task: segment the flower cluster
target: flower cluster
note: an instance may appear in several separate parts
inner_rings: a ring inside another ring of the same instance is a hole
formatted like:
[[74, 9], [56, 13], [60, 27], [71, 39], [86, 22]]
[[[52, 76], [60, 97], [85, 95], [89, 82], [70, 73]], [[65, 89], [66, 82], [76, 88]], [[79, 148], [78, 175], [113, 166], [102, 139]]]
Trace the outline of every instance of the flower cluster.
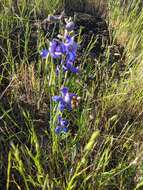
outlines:
[[56, 134], [60, 134], [62, 132], [66, 133], [67, 131], [68, 133], [68, 126], [67, 128], [68, 124], [68, 121], [67, 120], [62, 118], [60, 114], [58, 117], [57, 127], [56, 125], [55, 132]]
[[66, 109], [69, 109], [67, 110], [71, 111], [73, 107], [72, 101], [73, 103], [73, 98], [74, 100], [77, 96], [77, 95], [73, 93], [69, 93], [68, 89], [67, 87], [63, 87], [61, 90], [61, 96], [53, 96], [52, 100], [53, 98], [53, 102], [54, 101], [60, 104], [59, 105], [58, 107], [60, 111], [62, 111]]
[[[59, 59], [61, 60], [61, 64], [64, 72], [69, 71], [76, 73], [79, 71], [78, 67], [75, 67], [74, 64], [76, 56], [77, 48], [78, 46], [74, 39], [75, 37], [70, 35], [70, 32], [74, 30], [74, 22], [67, 22], [64, 29], [65, 29], [64, 34], [63, 36], [58, 35], [63, 39], [54, 38], [49, 44], [49, 48], [47, 49], [43, 49], [40, 54], [43, 59], [46, 59], [49, 55], [54, 59]], [[58, 68], [58, 65], [57, 66]]]
[[[78, 46], [75, 40], [75, 36], [70, 34], [72, 33], [74, 34], [75, 23], [73, 21], [65, 19], [65, 23], [64, 28], [63, 35], [59, 34], [57, 38], [55, 38], [51, 41], [50, 41], [48, 49], [43, 49], [40, 54], [43, 59], [47, 59], [48, 57], [49, 56], [53, 58], [53, 62], [56, 63], [56, 74], [58, 75], [60, 68], [62, 68], [64, 72], [69, 71], [73, 73], [77, 73], [79, 72], [79, 68], [74, 65], [76, 57], [77, 51]], [[68, 87], [62, 87], [60, 91], [60, 95], [57, 95], [52, 97], [52, 101], [58, 103], [58, 111], [61, 113], [58, 116], [55, 129], [55, 133], [58, 134], [63, 133], [67, 133], [68, 131], [68, 127], [69, 123], [66, 119], [62, 118], [61, 114], [66, 110], [72, 111], [72, 109], [78, 106], [78, 98], [76, 94], [74, 93], [70, 93]], [[48, 21], [51, 23], [55, 23], [60, 22], [60, 20], [64, 18], [63, 14], [60, 16], [51, 16], [53, 15], [48, 16]]]

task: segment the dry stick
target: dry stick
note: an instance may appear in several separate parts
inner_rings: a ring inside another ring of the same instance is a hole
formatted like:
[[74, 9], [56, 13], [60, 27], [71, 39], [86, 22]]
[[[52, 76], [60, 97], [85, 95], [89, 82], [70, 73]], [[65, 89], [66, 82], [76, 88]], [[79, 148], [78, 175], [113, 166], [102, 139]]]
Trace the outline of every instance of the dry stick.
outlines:
[[0, 96], [0, 101], [2, 99], [6, 92], [12, 84], [12, 83], [14, 79], [15, 78], [13, 78], [5, 89]]

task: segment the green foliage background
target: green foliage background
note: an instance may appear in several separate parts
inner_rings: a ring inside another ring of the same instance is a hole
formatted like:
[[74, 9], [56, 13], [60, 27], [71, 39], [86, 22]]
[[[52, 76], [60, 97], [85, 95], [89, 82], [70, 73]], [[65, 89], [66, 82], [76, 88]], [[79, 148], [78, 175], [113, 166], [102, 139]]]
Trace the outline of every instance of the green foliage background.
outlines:
[[[79, 67], [82, 71], [86, 63], [86, 69], [81, 76], [66, 78], [66, 83], [72, 91], [80, 95], [81, 99], [81, 108], [74, 111], [73, 115], [68, 116], [74, 123], [76, 133], [72, 133], [58, 137], [54, 132], [55, 122], [57, 114], [54, 110], [50, 112], [50, 97], [56, 94], [61, 85], [61, 80], [55, 77], [53, 65], [50, 61], [43, 64], [40, 56], [36, 62], [29, 63], [28, 58], [32, 55], [28, 45], [32, 31], [31, 26], [31, 20], [36, 20], [45, 17], [60, 7], [60, 1], [56, 0], [42, 1], [44, 0], [21, 0], [17, 1], [9, 0], [0, 0], [0, 7], [0, 99], [0, 189], [45, 190], [83, 190], [87, 189], [92, 190], [136, 190], [143, 189], [143, 147], [142, 142], [143, 128], [143, 9], [139, 9], [141, 1], [134, 1], [129, 5], [121, 6], [119, 0], [109, 0], [109, 14], [107, 20], [109, 27], [112, 45], [106, 47], [106, 60], [105, 64], [98, 60], [94, 63], [85, 56], [81, 58], [83, 64]], [[125, 66], [124, 71], [120, 70], [120, 63], [115, 63], [109, 68], [109, 57], [110, 47], [116, 44], [120, 45], [124, 47], [123, 57], [121, 57]], [[13, 30], [23, 27], [24, 35], [17, 45], [17, 54], [13, 57], [14, 42], [10, 35]], [[40, 39], [37, 50], [38, 53], [44, 44], [44, 35], [39, 33]], [[92, 73], [95, 78], [85, 86], [85, 82]], [[23, 52], [23, 57], [19, 56], [21, 51]], [[117, 80], [117, 72], [120, 76]]]

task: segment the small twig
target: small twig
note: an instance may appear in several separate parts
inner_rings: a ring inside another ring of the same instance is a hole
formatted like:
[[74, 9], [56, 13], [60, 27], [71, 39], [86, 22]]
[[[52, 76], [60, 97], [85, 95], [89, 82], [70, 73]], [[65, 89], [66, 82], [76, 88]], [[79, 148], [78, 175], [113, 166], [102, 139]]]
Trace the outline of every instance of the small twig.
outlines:
[[2, 99], [6, 92], [8, 90], [12, 83], [14, 79], [13, 77], [12, 79], [8, 85], [5, 89], [0, 96], [0, 101]]

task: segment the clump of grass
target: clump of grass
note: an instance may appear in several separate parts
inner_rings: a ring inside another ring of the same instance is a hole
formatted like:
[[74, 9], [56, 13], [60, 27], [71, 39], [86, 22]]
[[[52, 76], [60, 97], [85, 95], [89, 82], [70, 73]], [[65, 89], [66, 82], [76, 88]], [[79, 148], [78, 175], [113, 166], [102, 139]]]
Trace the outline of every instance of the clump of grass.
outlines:
[[[109, 23], [111, 38], [111, 44], [107, 45], [104, 63], [101, 58], [94, 60], [87, 55], [80, 58], [84, 63], [79, 65], [82, 71], [80, 76], [68, 75], [65, 81], [71, 91], [76, 93], [82, 98], [78, 108], [71, 113], [67, 112], [63, 115], [70, 119], [70, 132], [59, 136], [55, 134], [54, 130], [56, 126], [56, 118], [58, 114], [56, 104], [51, 103], [51, 96], [58, 94], [62, 84], [62, 80], [56, 78], [54, 71], [54, 67], [50, 60], [45, 62], [39, 57], [31, 62], [27, 59], [31, 56], [29, 49], [30, 36], [32, 32], [30, 28], [30, 19], [38, 19], [41, 10], [47, 11], [45, 17], [60, 5], [58, 1], [49, 1], [49, 3], [38, 0], [34, 1], [21, 1], [15, 5], [13, 1], [0, 1], [3, 8], [0, 15], [1, 40], [2, 44], [1, 48], [0, 77], [1, 96], [0, 97], [0, 122], [1, 126], [0, 131], [0, 166], [1, 170], [0, 187], [4, 189], [66, 189], [70, 190], [75, 189], [118, 189], [122, 190], [127, 189], [142, 189], [143, 184], [142, 181], [143, 174], [142, 163], [142, 125], [143, 121], [142, 116], [142, 95], [143, 91], [142, 86], [143, 81], [142, 72], [142, 31], [143, 11], [138, 9], [138, 2], [132, 2], [130, 9], [121, 7], [118, 1], [110, 1], [110, 5]], [[19, 55], [14, 55], [13, 50], [13, 40], [10, 35], [14, 27], [22, 27], [24, 31], [24, 35], [16, 45]], [[120, 55], [120, 60], [110, 65], [110, 52], [117, 44], [123, 47], [123, 54]], [[44, 38], [41, 34], [37, 52], [44, 46]], [[121, 63], [124, 65], [124, 69], [119, 68]], [[19, 53], [22, 49], [22, 55]]]

